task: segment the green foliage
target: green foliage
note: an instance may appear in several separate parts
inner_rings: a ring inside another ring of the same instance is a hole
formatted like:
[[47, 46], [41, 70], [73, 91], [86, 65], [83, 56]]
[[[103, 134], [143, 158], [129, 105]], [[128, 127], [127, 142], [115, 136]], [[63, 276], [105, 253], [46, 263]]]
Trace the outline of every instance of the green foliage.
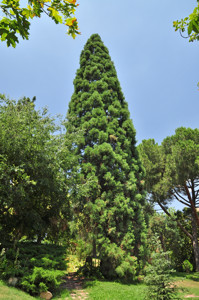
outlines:
[[26, 290], [27, 291], [32, 294], [37, 294], [40, 292], [50, 290], [50, 291], [54, 291], [59, 287], [62, 282], [62, 278], [65, 272], [61, 271], [52, 269], [51, 270], [42, 268], [43, 267], [34, 267], [32, 274], [28, 276], [24, 276], [22, 279], [21, 284], [22, 289]]
[[13, 300], [17, 299], [24, 300], [34, 300], [38, 298], [33, 297], [26, 293], [16, 288], [9, 286], [7, 286], [4, 282], [0, 280], [0, 296], [1, 300]]
[[183, 194], [184, 194], [183, 187], [185, 181], [192, 180], [197, 180], [198, 176], [199, 166], [198, 162], [199, 150], [199, 129], [194, 129], [181, 127], [176, 129], [175, 135], [165, 138], [162, 144], [164, 151], [167, 156], [168, 161], [167, 162], [167, 168], [170, 169], [170, 174], [173, 175], [173, 183], [177, 183], [181, 185]]
[[119, 300], [123, 299], [128, 300], [143, 300], [145, 295], [146, 287], [144, 284], [123, 284], [118, 282], [98, 281], [96, 281], [98, 280], [86, 283], [86, 290], [89, 294], [89, 298], [95, 300], [102, 300], [106, 299], [111, 300]]
[[125, 281], [126, 282], [132, 282], [137, 280], [137, 276], [138, 267], [137, 258], [126, 254], [125, 251], [124, 251], [113, 244], [111, 244], [108, 248], [105, 244], [105, 247], [104, 247], [100, 265], [100, 269], [105, 278], [109, 279], [113, 279], [120, 278], [120, 279]]
[[[168, 186], [169, 182], [170, 181], [166, 180], [163, 181], [163, 176], [165, 171], [166, 159], [165, 154], [161, 146], [156, 143], [154, 139], [151, 139], [147, 140], [143, 140], [141, 144], [138, 147], [138, 148], [142, 162], [146, 172], [145, 180], [144, 184], [147, 191], [149, 195], [149, 199], [153, 204], [160, 200], [164, 203], [165, 203], [165, 199], [168, 199]], [[161, 183], [164, 182], [164, 185]]]
[[98, 267], [94, 266], [93, 265], [86, 262], [83, 266], [78, 269], [77, 274], [81, 276], [83, 276], [90, 279], [102, 279], [104, 278], [102, 274], [99, 265]]
[[154, 250], [156, 250], [152, 253], [151, 258], [151, 264], [148, 265], [146, 269], [146, 273], [145, 282], [148, 286], [148, 289], [146, 299], [166, 300], [169, 299], [179, 299], [176, 294], [177, 292], [176, 287], [173, 280], [171, 276], [175, 271], [171, 269], [171, 264], [168, 258], [169, 253], [163, 251], [159, 241], [156, 237], [153, 240]]
[[[182, 37], [187, 38], [189, 38], [189, 42], [198, 41], [199, 39], [199, 2], [194, 9], [192, 13], [187, 17], [183, 19], [179, 20], [173, 22], [173, 26], [175, 29], [175, 31], [179, 31]], [[184, 36], [184, 34], [186, 31], [188, 35]], [[199, 1], [197, 0], [197, 3]]]
[[[21, 276], [23, 273], [23, 271], [20, 264], [19, 257], [19, 249], [18, 247], [16, 251], [13, 249], [9, 249], [8, 252], [8, 254], [4, 247], [3, 249], [2, 247], [0, 261], [0, 266], [1, 278], [8, 279], [12, 277]], [[12, 259], [10, 259], [10, 256], [12, 256]]]
[[50, 117], [46, 108], [39, 112], [35, 108], [35, 99], [23, 98], [18, 101], [10, 100], [0, 94], [0, 187], [1, 191], [0, 198], [0, 230], [2, 239], [7, 240], [11, 239], [18, 240], [25, 236], [29, 239], [33, 239], [37, 238], [39, 242], [46, 236], [54, 242], [68, 233], [68, 221], [70, 217], [70, 213], [69, 200], [67, 196], [68, 190], [72, 188], [71, 176], [65, 176], [70, 172], [71, 166], [75, 164], [71, 149], [72, 139], [70, 135], [57, 134], [60, 130], [60, 126], [56, 125], [57, 121]]
[[150, 250], [151, 240], [154, 235], [158, 235], [162, 248], [166, 251], [170, 251], [170, 259], [172, 263], [176, 270], [182, 271], [182, 264], [185, 259], [189, 259], [192, 263], [194, 260], [192, 242], [180, 229], [177, 225], [176, 219], [178, 218], [185, 227], [189, 232], [191, 229], [191, 225], [189, 220], [186, 220], [186, 216], [185, 212], [179, 212], [181, 211], [176, 212], [172, 209], [168, 210], [172, 217], [162, 213], [155, 213], [151, 216], [149, 220], [148, 239], [148, 245]]
[[6, 41], [8, 47], [11, 46], [16, 47], [16, 43], [19, 43], [18, 36], [19, 35], [24, 39], [29, 39], [30, 19], [36, 18], [40, 18], [43, 13], [49, 16], [56, 24], [63, 23], [68, 26], [68, 34], [75, 38], [76, 34], [79, 34], [78, 27], [77, 18], [73, 17], [75, 10], [78, 5], [75, 0], [60, 1], [50, 0], [43, 0], [39, 1], [35, 0], [28, 1], [27, 7], [21, 7], [21, 4], [24, 5], [23, 1], [17, 0], [2, 0], [0, 3], [0, 9], [4, 16], [0, 20], [0, 35], [1, 41]]
[[146, 171], [145, 180], [145, 184], [147, 191], [153, 192], [154, 191], [159, 190], [158, 184], [162, 177], [162, 174], [164, 170], [165, 166], [165, 159], [164, 154], [160, 146], [156, 143], [154, 139], [151, 139], [147, 140], [143, 140], [141, 144], [138, 147], [138, 149]]
[[192, 280], [199, 282], [199, 272], [197, 272], [190, 274], [186, 275], [186, 278]]
[[193, 271], [193, 265], [187, 260], [185, 260], [182, 265], [183, 271], [189, 273]]
[[[68, 133], [74, 127], [83, 132], [82, 139], [76, 145], [76, 152], [79, 156], [80, 170], [79, 177], [82, 182], [91, 182], [86, 194], [76, 193], [73, 198], [74, 213], [77, 219], [77, 233], [92, 245], [93, 251], [92, 255], [106, 261], [113, 246], [116, 256], [113, 260], [117, 261], [118, 253], [122, 252], [121, 257], [129, 256], [144, 257], [145, 253], [145, 246], [146, 230], [143, 210], [145, 203], [143, 188], [143, 170], [136, 147], [135, 130], [131, 120], [127, 104], [122, 93], [114, 65], [110, 58], [109, 53], [98, 34], [94, 34], [88, 40], [80, 56], [80, 67], [77, 71], [74, 83], [74, 91], [69, 106], [68, 114], [69, 120], [67, 127]], [[109, 265], [113, 270], [121, 265], [120, 261]], [[118, 275], [125, 275], [129, 271], [122, 271], [118, 268]], [[128, 268], [124, 258], [122, 270]]]
[[[181, 242], [179, 244], [178, 251], [176, 251], [176, 256], [175, 256], [178, 262], [178, 263], [176, 266], [179, 271], [182, 271], [182, 264], [185, 259], [189, 260], [195, 268], [194, 252], [193, 247], [193, 243], [191, 239], [186, 235], [185, 235], [183, 231], [179, 228], [178, 231], [180, 235], [180, 240]], [[190, 209], [189, 208], [185, 208], [181, 211], [177, 211], [176, 214], [176, 220], [180, 221], [180, 222], [188, 232], [192, 232], [192, 224], [191, 220]], [[181, 268], [180, 266], [181, 264]]]
[[39, 245], [32, 243], [19, 243], [17, 246], [17, 250], [10, 244], [1, 245], [2, 249], [1, 252], [0, 263], [1, 279], [7, 280], [11, 277], [18, 277], [17, 286], [28, 292], [32, 294], [37, 294], [41, 291], [52, 290], [50, 291], [56, 290], [61, 283], [61, 279], [65, 273], [66, 267], [66, 252], [64, 247], [52, 245]]
[[[160, 146], [150, 141], [144, 141], [139, 147], [141, 156], [147, 175], [146, 179], [147, 181], [146, 185], [150, 200], [156, 203], [158, 203], [165, 213], [173, 219], [172, 215], [168, 211], [167, 206], [172, 200], [177, 200], [182, 204], [188, 207], [190, 213], [186, 215], [186, 219], [181, 222], [180, 217], [176, 219], [177, 224], [192, 242], [194, 254], [196, 271], [199, 271], [199, 249], [198, 238], [199, 216], [196, 209], [199, 203], [199, 165], [198, 161], [199, 153], [199, 129], [194, 129], [181, 127], [176, 129], [175, 134], [172, 136], [165, 138]], [[158, 155], [154, 153], [157, 148], [159, 153], [161, 153], [161, 159], [158, 163]], [[186, 224], [182, 224], [190, 222], [188, 221], [191, 220], [191, 233]], [[154, 163], [155, 168], [151, 167]], [[154, 182], [151, 178], [155, 178]]]
[[76, 243], [76, 247], [75, 252], [79, 261], [83, 260], [85, 261], [86, 259], [92, 251], [92, 246], [85, 241], [83, 239], [79, 238]]

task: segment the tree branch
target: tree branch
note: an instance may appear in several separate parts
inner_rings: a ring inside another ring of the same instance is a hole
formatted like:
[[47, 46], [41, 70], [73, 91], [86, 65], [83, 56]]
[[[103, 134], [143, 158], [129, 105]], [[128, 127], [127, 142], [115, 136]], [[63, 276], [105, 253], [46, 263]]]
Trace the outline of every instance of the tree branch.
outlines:
[[[174, 189], [174, 191], [177, 195], [177, 196], [174, 194], [173, 193], [174, 196], [177, 200], [185, 205], [189, 206], [190, 208], [189, 201], [187, 200], [183, 197]], [[178, 198], [179, 196], [182, 200], [183, 198], [183, 201], [179, 199]]]
[[190, 206], [187, 202], [184, 202], [178, 198], [174, 193], [173, 195], [176, 199], [176, 200], [185, 205], [191, 208], [191, 204]]
[[182, 34], [182, 30], [179, 30], [181, 37], [186, 39], [189, 38], [191, 37], [189, 36], [183, 36]]
[[199, 219], [198, 214], [195, 207], [194, 203], [192, 199], [188, 188], [186, 184], [186, 183], [185, 181], [184, 187], [186, 191], [189, 201], [191, 205], [191, 208], [193, 212], [197, 222], [198, 228], [199, 226]]
[[157, 204], [158, 202], [158, 204], [165, 213], [174, 221], [176, 221], [177, 224], [180, 229], [193, 241], [193, 237], [179, 221], [174, 219], [165, 207], [158, 201]]

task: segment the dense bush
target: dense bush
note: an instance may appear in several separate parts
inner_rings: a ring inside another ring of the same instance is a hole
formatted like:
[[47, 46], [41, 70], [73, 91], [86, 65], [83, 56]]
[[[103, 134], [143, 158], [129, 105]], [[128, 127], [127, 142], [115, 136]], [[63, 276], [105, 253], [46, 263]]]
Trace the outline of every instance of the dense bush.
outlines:
[[199, 282], [199, 272], [197, 272], [190, 274], [186, 275], [186, 278], [189, 279]]
[[104, 278], [100, 270], [100, 267], [98, 266], [96, 267], [91, 264], [85, 263], [85, 265], [79, 268], [77, 273], [79, 274], [77, 275], [83, 276], [90, 279], [102, 279]]
[[0, 245], [1, 249], [0, 264], [0, 275], [2, 279], [7, 280], [12, 277], [18, 277], [17, 286], [28, 292], [32, 294], [36, 294], [42, 291], [48, 290], [53, 291], [60, 285], [64, 272], [63, 270], [66, 270], [66, 253], [65, 248], [60, 246], [50, 245], [39, 245], [32, 243], [19, 243], [14, 249], [11, 244]]
[[24, 276], [22, 279], [21, 284], [22, 288], [32, 294], [36, 294], [39, 292], [47, 291], [48, 290], [53, 291], [57, 289], [55, 288], [58, 288], [62, 281], [62, 278], [64, 274], [64, 272], [59, 270], [51, 270], [45, 269], [41, 267], [34, 267], [32, 274], [28, 276]]
[[185, 260], [182, 265], [183, 271], [189, 273], [193, 271], [193, 265], [187, 260]]
[[113, 245], [111, 245], [105, 253], [104, 257], [102, 257], [100, 264], [100, 270], [103, 275], [106, 279], [117, 279], [117, 278], [121, 279], [125, 281], [133, 281], [137, 280], [137, 276], [138, 268], [137, 258], [129, 255], [126, 255], [124, 251], [121, 249], [119, 249]]

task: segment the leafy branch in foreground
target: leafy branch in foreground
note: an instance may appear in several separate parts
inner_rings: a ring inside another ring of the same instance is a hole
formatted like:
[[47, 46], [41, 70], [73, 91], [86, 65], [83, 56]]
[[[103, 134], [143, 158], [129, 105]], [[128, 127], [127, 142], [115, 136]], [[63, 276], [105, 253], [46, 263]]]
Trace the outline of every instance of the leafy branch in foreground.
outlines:
[[[183, 38], [189, 38], [189, 42], [191, 42], [199, 40], [199, 1], [197, 0], [198, 4], [197, 5], [194, 9], [192, 13], [187, 17], [183, 19], [179, 20], [173, 22], [173, 26], [175, 29], [175, 31], [178, 31], [178, 29], [180, 33]], [[186, 31], [187, 31], [187, 35], [184, 35]]]
[[49, 17], [57, 24], [65, 24], [68, 28], [68, 34], [75, 38], [76, 34], [80, 34], [78, 26], [77, 20], [74, 15], [78, 5], [75, 0], [29, 0], [27, 7], [20, 7], [20, 0], [2, 0], [0, 3], [0, 9], [3, 14], [0, 18], [0, 37], [1, 41], [5, 41], [8, 47], [11, 46], [16, 47], [16, 43], [19, 43], [18, 36], [19, 35], [24, 39], [29, 39], [30, 19], [38, 17], [40, 18], [43, 13]]

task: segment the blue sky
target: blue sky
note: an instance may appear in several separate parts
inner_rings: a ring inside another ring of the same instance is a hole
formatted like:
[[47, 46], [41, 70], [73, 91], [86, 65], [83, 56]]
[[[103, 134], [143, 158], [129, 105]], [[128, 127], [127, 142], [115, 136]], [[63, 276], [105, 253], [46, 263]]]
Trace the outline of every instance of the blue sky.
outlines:
[[101, 37], [109, 51], [116, 68], [118, 76], [125, 98], [128, 103], [132, 119], [137, 132], [137, 139], [139, 144], [143, 139], [153, 138], [159, 143], [167, 136], [173, 134], [176, 128], [182, 126], [194, 128], [198, 127], [199, 93], [197, 86], [199, 79], [199, 62], [198, 55], [199, 43], [190, 43], [175, 32], [172, 26], [173, 21], [189, 15], [196, 5], [196, 0], [150, 0], [129, 0], [125, 1], [113, 0], [79, 0], [79, 6], [76, 15], [78, 19], [81, 35], [74, 40], [66, 34], [66, 29], [64, 25], [57, 25], [45, 16], [33, 22], [31, 26], [29, 41], [21, 40], [15, 49], [7, 48], [6, 44], [0, 43], [0, 93], [4, 93], [11, 98], [17, 99], [22, 96], [37, 97], [37, 108], [47, 106], [51, 115], [59, 114], [66, 115], [70, 99], [73, 92], [73, 81], [76, 71], [79, 66], [79, 56], [88, 38], [94, 33], [98, 33]]

